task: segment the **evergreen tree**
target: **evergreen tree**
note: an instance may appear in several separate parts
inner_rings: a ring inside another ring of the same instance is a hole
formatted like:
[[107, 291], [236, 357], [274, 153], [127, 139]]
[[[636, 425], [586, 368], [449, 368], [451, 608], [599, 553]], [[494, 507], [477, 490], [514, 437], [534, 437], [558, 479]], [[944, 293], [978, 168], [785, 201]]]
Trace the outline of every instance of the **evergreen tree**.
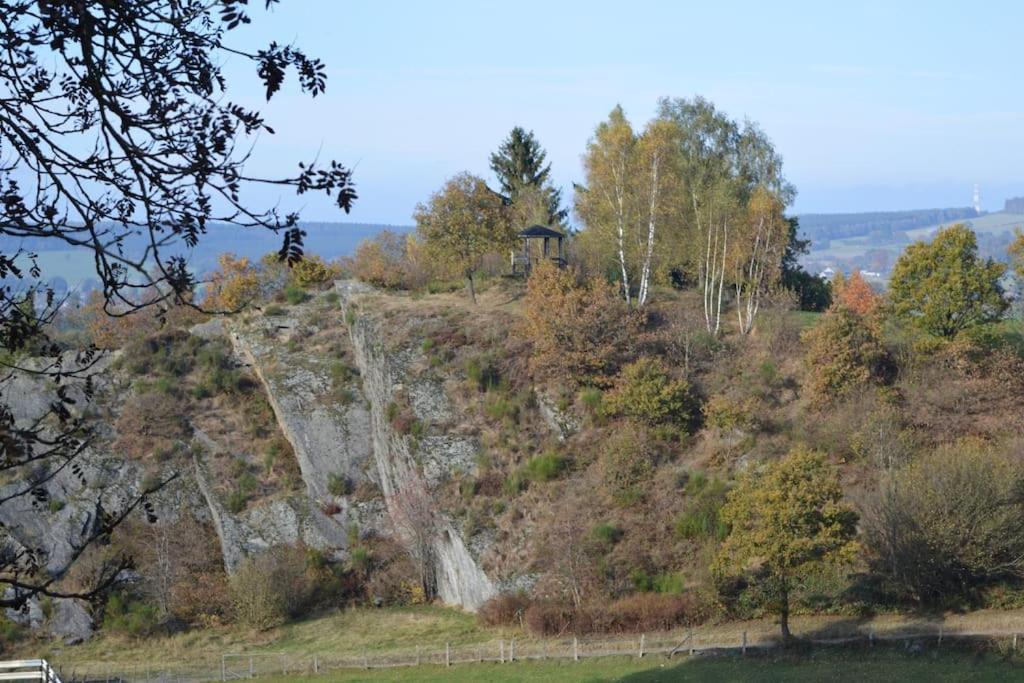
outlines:
[[527, 131], [521, 127], [515, 126], [496, 152], [491, 154], [490, 165], [498, 179], [503, 196], [507, 202], [514, 205], [527, 188], [536, 188], [542, 195], [550, 225], [561, 224], [566, 218], [569, 212], [561, 208], [561, 191], [550, 184], [550, 163], [545, 163], [546, 153], [532, 131]]

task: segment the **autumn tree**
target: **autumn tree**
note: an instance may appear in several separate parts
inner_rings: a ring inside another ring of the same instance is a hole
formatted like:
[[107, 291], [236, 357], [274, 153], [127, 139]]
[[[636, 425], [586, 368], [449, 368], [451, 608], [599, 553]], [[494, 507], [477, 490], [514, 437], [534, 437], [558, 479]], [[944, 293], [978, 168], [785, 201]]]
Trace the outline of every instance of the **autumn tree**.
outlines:
[[231, 253], [223, 253], [218, 258], [218, 269], [211, 275], [207, 297], [207, 306], [214, 309], [230, 311], [237, 311], [253, 302], [260, 294], [259, 268], [246, 257], [237, 257]]
[[438, 587], [436, 569], [437, 555], [435, 545], [435, 541], [442, 528], [442, 521], [439, 517], [428, 491], [423, 483], [408, 481], [402, 487], [388, 496], [388, 507], [392, 523], [417, 573], [419, 582], [425, 598], [428, 602], [436, 598]]
[[[792, 202], [795, 191], [782, 175], [782, 161], [768, 137], [752, 122], [736, 123], [703, 97], [691, 99], [662, 99], [659, 103], [658, 117], [671, 121], [678, 127], [686, 212], [679, 224], [680, 229], [668, 247], [687, 270], [696, 273], [699, 288], [703, 291], [705, 321], [708, 331], [717, 334], [720, 330], [723, 296], [726, 282], [752, 293], [764, 286], [749, 288], [750, 271], [748, 258], [765, 259], [763, 235], [755, 250], [759, 233], [768, 225], [775, 230], [775, 222], [749, 221], [748, 204], [757, 191], [767, 194], [779, 205], [778, 213]], [[786, 240], [794, 238], [796, 234], [786, 231], [786, 235], [779, 238], [777, 250], [768, 242], [773, 276], [779, 270], [774, 259], [782, 259]], [[768, 215], [762, 211], [755, 211], [754, 215]]]
[[957, 224], [939, 231], [931, 242], [920, 242], [910, 245], [899, 258], [892, 272], [889, 285], [889, 295], [895, 313], [931, 334], [949, 338], [970, 327], [999, 320], [1008, 305], [999, 282], [1006, 269], [1006, 265], [978, 257], [976, 236], [968, 226]]
[[620, 279], [622, 294], [628, 306], [632, 303], [630, 267], [627, 257], [627, 242], [632, 239], [635, 217], [635, 203], [632, 199], [632, 169], [636, 136], [621, 106], [616, 106], [609, 115], [607, 120], [600, 123], [588, 145], [583, 161], [586, 186], [577, 188], [576, 199], [576, 211], [587, 226], [584, 235], [613, 245], [614, 258]]
[[531, 370], [538, 379], [555, 378], [579, 385], [587, 384], [606, 385], [622, 363], [630, 357], [642, 328], [642, 319], [638, 313], [628, 310], [612, 285], [598, 279], [580, 284], [573, 269], [560, 269], [546, 261], [535, 268], [528, 282], [524, 306], [523, 334], [532, 344], [530, 363]]
[[463, 172], [449, 180], [442, 189], [433, 195], [427, 203], [418, 205], [414, 214], [418, 231], [430, 253], [438, 260], [448, 263], [465, 277], [471, 299], [476, 302], [474, 275], [486, 254], [504, 251], [512, 246], [515, 234], [507, 219], [501, 196], [489, 189], [483, 179]]
[[[569, 212], [561, 207], [561, 191], [552, 186], [550, 177], [551, 165], [546, 163], [546, 154], [533, 132], [516, 126], [501, 144], [498, 151], [490, 155], [490, 167], [498, 179], [501, 191], [508, 203], [514, 206], [519, 205], [529, 209], [533, 222], [551, 226], [563, 224]], [[526, 226], [516, 225], [521, 228]]]
[[833, 306], [813, 327], [803, 333], [802, 337], [807, 349], [805, 359], [808, 377], [804, 385], [805, 393], [813, 404], [824, 406], [844, 397], [857, 388], [873, 384], [880, 385], [890, 382], [895, 376], [895, 366], [882, 343], [877, 323], [859, 315], [854, 311], [843, 306]]
[[789, 622], [792, 595], [803, 578], [826, 563], [841, 563], [851, 560], [858, 547], [855, 541], [857, 514], [844, 503], [837, 472], [821, 454], [801, 447], [792, 451], [785, 457], [759, 468], [753, 467], [742, 475], [721, 509], [721, 519], [730, 529], [714, 562], [713, 571], [723, 585], [736, 578], [746, 581], [761, 597], [764, 604], [777, 613], [783, 639], [788, 641], [792, 638]]
[[848, 279], [838, 274], [833, 284], [833, 297], [836, 305], [844, 308], [868, 320], [877, 314], [882, 302], [882, 298], [863, 277], [859, 271], [855, 271]]
[[783, 214], [784, 206], [778, 197], [763, 187], [756, 187], [748, 202], [740, 233], [733, 242], [732, 266], [734, 270], [732, 279], [735, 290], [735, 302], [740, 334], [750, 334], [763, 299], [781, 281], [783, 258], [790, 227]]

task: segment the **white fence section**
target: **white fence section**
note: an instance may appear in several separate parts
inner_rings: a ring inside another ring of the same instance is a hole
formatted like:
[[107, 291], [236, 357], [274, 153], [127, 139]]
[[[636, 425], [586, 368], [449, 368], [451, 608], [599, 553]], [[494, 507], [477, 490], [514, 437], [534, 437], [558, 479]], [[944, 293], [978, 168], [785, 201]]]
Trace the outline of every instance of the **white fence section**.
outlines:
[[61, 683], [60, 679], [45, 659], [36, 659], [34, 660], [16, 660], [0, 661], [0, 681], [40, 681], [44, 683]]

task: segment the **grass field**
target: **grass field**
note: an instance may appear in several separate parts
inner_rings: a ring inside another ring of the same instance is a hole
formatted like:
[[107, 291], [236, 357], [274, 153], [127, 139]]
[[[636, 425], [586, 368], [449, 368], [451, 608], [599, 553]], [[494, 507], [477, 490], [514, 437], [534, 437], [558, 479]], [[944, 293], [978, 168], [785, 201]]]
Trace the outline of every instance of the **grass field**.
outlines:
[[933, 683], [960, 681], [985, 682], [1024, 680], [1024, 664], [991, 654], [967, 650], [956, 650], [939, 653], [927, 648], [911, 654], [900, 648], [880, 648], [824, 649], [798, 655], [791, 654], [753, 655], [744, 657], [732, 655], [709, 655], [671, 660], [658, 656], [642, 660], [620, 657], [573, 662], [519, 662], [512, 664], [487, 664], [463, 665], [447, 668], [439, 666], [321, 674], [317, 676], [265, 679], [268, 683], [282, 683], [286, 680], [313, 683], [353, 682], [357, 681], [427, 683], [446, 681], [465, 682], [486, 680], [490, 683], [521, 681], [552, 682], [579, 682], [622, 681], [640, 683], [667, 681], [695, 681], [716, 683], [785, 681], [796, 683], [818, 681], [843, 682], [927, 681]]

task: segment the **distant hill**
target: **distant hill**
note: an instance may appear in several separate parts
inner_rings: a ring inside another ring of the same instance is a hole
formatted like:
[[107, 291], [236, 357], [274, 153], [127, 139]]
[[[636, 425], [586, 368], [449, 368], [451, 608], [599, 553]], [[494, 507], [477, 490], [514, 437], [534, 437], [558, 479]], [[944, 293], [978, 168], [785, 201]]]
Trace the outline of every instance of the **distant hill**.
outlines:
[[[165, 252], [165, 256], [180, 255], [185, 256], [193, 272], [201, 275], [216, 269], [218, 256], [226, 252], [255, 259], [280, 248], [282, 237], [262, 229], [249, 229], [220, 224], [211, 226], [201, 239], [197, 249], [189, 250], [182, 244], [176, 248]], [[93, 259], [90, 250], [76, 249], [56, 240], [43, 238], [25, 239], [0, 236], [0, 253], [12, 253], [19, 248], [36, 253], [45, 277], [51, 278], [58, 275], [63, 279], [62, 287], [78, 288], [87, 282], [86, 290], [96, 285]], [[306, 232], [305, 251], [329, 260], [352, 254], [360, 242], [385, 230], [401, 233], [411, 232], [415, 227], [374, 224], [303, 222], [301, 226]], [[130, 251], [141, 251], [146, 239], [141, 235], [134, 235], [127, 240], [126, 247]]]
[[804, 214], [798, 216], [800, 227], [803, 234], [815, 243], [814, 248], [826, 248], [830, 239], [871, 236], [880, 240], [891, 239], [898, 233], [922, 227], [977, 218], [980, 214], [970, 207], [961, 207], [882, 212], [821, 214]]
[[1005, 200], [1004, 207], [1004, 213], [1017, 214], [1024, 214], [1024, 197], [1013, 197]]

